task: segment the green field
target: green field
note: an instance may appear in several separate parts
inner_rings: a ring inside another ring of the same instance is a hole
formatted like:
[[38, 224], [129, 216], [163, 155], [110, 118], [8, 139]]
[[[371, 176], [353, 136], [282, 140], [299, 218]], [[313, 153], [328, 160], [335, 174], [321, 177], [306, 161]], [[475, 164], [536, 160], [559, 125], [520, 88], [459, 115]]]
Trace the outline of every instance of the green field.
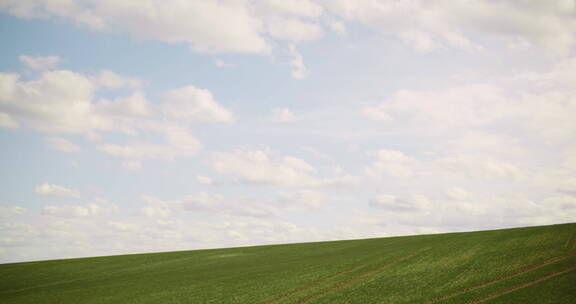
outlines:
[[557, 225], [499, 230], [342, 241], [144, 254], [7, 264], [0, 265], [0, 303], [360, 303], [576, 303], [576, 224]]

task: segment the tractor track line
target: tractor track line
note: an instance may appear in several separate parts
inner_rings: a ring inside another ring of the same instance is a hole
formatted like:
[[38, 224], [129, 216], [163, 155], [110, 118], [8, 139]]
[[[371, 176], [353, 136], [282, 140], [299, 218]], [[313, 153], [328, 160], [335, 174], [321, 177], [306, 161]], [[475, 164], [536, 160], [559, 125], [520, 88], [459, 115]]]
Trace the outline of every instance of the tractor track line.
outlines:
[[285, 299], [312, 288], [322, 284], [329, 280], [337, 277], [354, 271], [360, 269], [369, 265], [369, 263], [358, 265], [348, 269], [341, 271], [319, 280], [310, 283], [304, 286], [295, 289], [285, 294], [276, 297], [267, 301], [262, 302], [262, 304], [271, 304], [276, 303]]
[[559, 271], [553, 272], [545, 276], [539, 278], [535, 280], [520, 284], [515, 286], [495, 293], [467, 302], [467, 304], [472, 304], [484, 302], [489, 300], [515, 291], [529, 286], [534, 285], [552, 278], [572, 271], [576, 270], [576, 264], [569, 267]]
[[506, 280], [510, 278], [524, 274], [538, 269], [543, 267], [566, 259], [575, 255], [576, 253], [572, 253], [563, 256], [557, 257], [551, 259], [531, 266], [522, 270], [482, 283], [481, 284], [466, 288], [460, 291], [441, 297], [425, 303], [426, 304], [431, 304], [439, 302], [453, 297], [458, 296], [477, 289], [492, 285], [499, 282]]
[[[272, 304], [284, 300], [297, 294], [317, 286], [322, 284], [331, 279], [333, 279], [339, 276], [344, 275], [357, 270], [368, 266], [373, 263], [367, 262], [369, 263], [363, 263], [341, 271], [334, 274], [328, 276], [324, 278], [307, 284], [301, 287], [299, 287], [287, 293], [280, 295], [268, 300], [261, 302], [261, 304]], [[393, 241], [389, 243], [397, 243]]]
[[349, 278], [338, 282], [330, 288], [308, 297], [298, 302], [300, 304], [308, 303], [308, 302], [324, 296], [330, 293], [333, 293], [345, 288], [350, 285], [359, 280], [375, 273], [387, 267], [391, 266], [400, 262], [408, 259], [416, 255], [421, 252], [429, 250], [431, 248], [424, 248], [413, 253], [399, 258], [390, 262], [380, 265], [374, 269], [365, 272]]

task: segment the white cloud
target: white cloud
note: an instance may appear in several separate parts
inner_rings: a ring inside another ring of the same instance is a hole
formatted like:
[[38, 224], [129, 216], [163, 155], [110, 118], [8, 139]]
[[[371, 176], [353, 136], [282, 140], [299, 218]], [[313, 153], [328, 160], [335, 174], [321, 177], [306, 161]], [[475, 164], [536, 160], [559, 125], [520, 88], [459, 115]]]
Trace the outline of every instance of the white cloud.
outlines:
[[263, 1], [257, 1], [255, 4], [257, 8], [261, 13], [263, 15], [284, 15], [301, 17], [312, 18], [317, 18], [321, 16], [323, 12], [323, 8], [315, 2], [308, 0], [265, 0]]
[[63, 138], [57, 137], [49, 137], [44, 139], [48, 142], [49, 147], [54, 150], [65, 152], [78, 152], [81, 150], [80, 146], [69, 141]]
[[29, 211], [25, 208], [24, 208], [16, 206], [10, 207], [6, 207], [0, 206], [0, 218], [3, 217], [10, 217], [19, 215], [23, 215], [27, 213]]
[[321, 207], [328, 198], [328, 196], [322, 192], [313, 190], [300, 190], [293, 192], [284, 192], [279, 194], [277, 198], [278, 203], [287, 208], [293, 208], [304, 207], [308, 209], [317, 209]]
[[117, 118], [120, 122], [118, 125], [127, 120], [137, 117], [144, 117], [152, 115], [152, 110], [149, 102], [142, 93], [137, 92], [126, 98], [117, 98], [112, 101], [105, 99], [99, 100], [95, 107], [95, 112], [100, 114], [105, 117]]
[[19, 57], [20, 61], [27, 65], [30, 69], [44, 71], [42, 70], [47, 70], [55, 68], [59, 64], [60, 58], [56, 56], [40, 56], [36, 57], [23, 55]]
[[350, 187], [355, 185], [359, 181], [356, 177], [349, 175], [344, 175], [331, 178], [320, 178], [316, 176], [317, 169], [301, 159], [291, 156], [284, 156], [276, 155], [268, 150], [246, 150], [238, 149], [231, 152], [219, 152], [214, 154], [214, 156], [208, 163], [213, 169], [232, 178], [237, 182], [255, 185], [286, 186], [291, 187]]
[[139, 127], [137, 119], [151, 114], [148, 102], [141, 93], [136, 93], [126, 98], [118, 98], [112, 101], [103, 99], [98, 103], [94, 103], [94, 95], [99, 88], [99, 83], [95, 81], [89, 76], [66, 70], [55, 70], [42, 73], [37, 80], [19, 81], [20, 75], [0, 73], [0, 108], [12, 123], [45, 132], [60, 133], [79, 133], [90, 134], [97, 130], [103, 130], [127, 133], [134, 133], [134, 128]]
[[180, 205], [182, 209], [190, 211], [193, 210], [201, 210], [220, 211], [222, 210], [221, 206], [224, 200], [223, 196], [219, 194], [215, 194], [211, 193], [202, 192], [195, 195], [191, 195], [186, 197], [180, 201]]
[[290, 54], [292, 58], [290, 62], [290, 66], [294, 69], [292, 69], [291, 76], [296, 79], [303, 79], [307, 77], [308, 76], [308, 72], [306, 67], [304, 64], [302, 55], [301, 55], [293, 44], [290, 44], [288, 49]]
[[[151, 105], [142, 93], [135, 92], [127, 97], [121, 97], [110, 100], [102, 99], [95, 104], [93, 100], [96, 91], [105, 87], [125, 87], [134, 88], [140, 86], [139, 81], [121, 76], [110, 71], [103, 71], [98, 78], [64, 70], [44, 71], [37, 80], [20, 81], [17, 74], [0, 73], [0, 126], [9, 127], [23, 126], [45, 132], [58, 133], [80, 133], [92, 138], [98, 135], [95, 131], [112, 131], [134, 136], [141, 130], [159, 132], [167, 139], [165, 144], [148, 143], [135, 140], [125, 145], [111, 144], [102, 144], [96, 149], [110, 154], [130, 159], [123, 167], [134, 169], [138, 167], [135, 160], [156, 159], [172, 160], [179, 157], [193, 156], [202, 146], [186, 127], [179, 126], [177, 122], [167, 122], [162, 114], [172, 117], [176, 116], [187, 122], [194, 120], [222, 121], [231, 122], [233, 118], [232, 113], [218, 104], [208, 90], [194, 88], [190, 86], [168, 92], [166, 102], [159, 107]], [[79, 146], [61, 137], [50, 137], [46, 140], [52, 149], [68, 152], [76, 152], [80, 150]]]
[[[233, 122], [233, 114], [214, 100], [210, 91], [189, 86], [170, 91], [166, 95], [166, 102], [158, 106], [153, 106], [141, 92], [135, 92], [128, 96], [110, 99], [102, 99], [95, 103], [94, 98], [95, 92], [103, 87], [101, 79], [112, 75], [112, 81], [104, 86], [111, 87], [138, 87], [134, 80], [126, 79], [112, 72], [106, 72], [99, 78], [64, 70], [44, 71], [37, 80], [19, 81], [20, 75], [14, 74], [0, 73], [0, 125], [7, 127], [23, 126], [45, 132], [60, 133], [81, 133], [93, 139], [97, 131], [110, 131], [135, 136], [141, 131], [160, 132], [166, 138], [167, 144], [148, 143], [135, 140], [131, 143], [123, 145], [113, 144], [101, 144], [98, 150], [133, 160], [154, 159], [174, 159], [178, 157], [194, 155], [201, 145], [198, 141], [183, 124], [194, 121]], [[53, 149], [70, 152], [78, 151], [79, 147], [59, 137], [49, 137], [48, 142]], [[182, 121], [179, 126], [178, 121], [167, 121], [166, 118], [176, 118]]]
[[448, 175], [465, 176], [472, 178], [491, 180], [494, 179], [501, 179], [516, 180], [524, 177], [521, 170], [519, 168], [512, 164], [486, 157], [468, 156], [462, 156], [442, 158], [435, 161], [436, 169]]
[[396, 178], [405, 179], [418, 177], [451, 178], [464, 178], [482, 180], [518, 180], [526, 177], [525, 172], [513, 164], [508, 162], [495, 159], [489, 156], [485, 156], [465, 154], [459, 154], [451, 156], [438, 157], [426, 160], [414, 158], [396, 150], [381, 150], [367, 153], [373, 157], [372, 163], [365, 169], [366, 175], [386, 180], [387, 179]]
[[42, 210], [42, 214], [45, 215], [57, 217], [72, 218], [79, 218], [101, 216], [113, 214], [118, 211], [118, 206], [103, 200], [100, 200], [99, 203], [92, 203], [85, 205], [73, 205], [51, 206], [47, 206]]
[[[403, 90], [397, 92], [387, 101], [377, 106], [365, 108], [362, 112], [369, 118], [384, 121], [381, 123], [401, 125], [408, 130], [417, 130], [438, 135], [452, 133], [456, 130], [468, 131], [466, 128], [481, 128], [500, 127], [509, 123], [517, 130], [534, 133], [547, 143], [554, 142], [565, 142], [574, 137], [575, 122], [572, 118], [576, 113], [576, 104], [567, 101], [575, 98], [575, 92], [567, 84], [565, 76], [551, 76], [557, 68], [553, 68], [551, 73], [531, 74], [522, 73], [490, 80], [495, 83], [472, 83], [444, 89], [415, 91]], [[570, 65], [573, 58], [559, 61]], [[468, 133], [481, 133], [476, 131]]]
[[10, 128], [15, 128], [19, 126], [19, 124], [9, 115], [5, 113], [1, 112], [0, 113], [0, 126]]
[[[226, 52], [266, 53], [270, 47], [266, 41], [261, 35], [261, 21], [250, 14], [249, 9], [242, 1], [226, 1], [219, 3], [201, 0], [164, 3], [157, 0], [147, 0], [136, 3], [121, 3], [109, 0], [94, 1], [88, 6], [66, 10], [62, 9], [55, 11], [39, 1], [26, 10], [23, 4], [6, 5], [8, 10], [14, 12], [20, 10], [29, 15], [37, 15], [43, 13], [47, 13], [51, 15], [70, 18], [77, 22], [99, 29], [119, 29], [138, 35], [152, 38], [168, 42], [189, 42], [195, 50], [206, 52]], [[154, 15], [149, 14], [150, 9], [154, 11]]]
[[559, 192], [567, 194], [576, 196], [576, 178], [574, 177], [573, 177], [561, 182], [558, 188], [558, 190]]
[[372, 120], [382, 121], [391, 120], [392, 118], [385, 106], [373, 106], [371, 107], [366, 107], [362, 109], [361, 110], [361, 114], [368, 118]]
[[234, 66], [233, 64], [226, 62], [221, 59], [216, 59], [215, 64], [217, 67], [222, 68], [229, 68]]
[[129, 160], [127, 161], [122, 162], [122, 167], [129, 170], [140, 170], [142, 167], [142, 165], [140, 161]]
[[38, 194], [65, 197], [74, 198], [78, 198], [80, 197], [80, 193], [76, 190], [68, 188], [63, 186], [45, 183], [37, 186], [34, 188], [34, 192]]
[[429, 1], [406, 1], [402, 2], [383, 0], [349, 1], [343, 0], [332, 1], [324, 0], [319, 2], [331, 12], [349, 22], [357, 22], [380, 31], [384, 35], [396, 37], [418, 50], [427, 51], [440, 48], [451, 47], [475, 50], [480, 49], [473, 41], [475, 37], [470, 33], [477, 32], [484, 33], [513, 41], [522, 39], [534, 45], [542, 46], [561, 54], [568, 54], [570, 49], [576, 44], [576, 38], [574, 34], [576, 23], [569, 12], [573, 10], [573, 3], [569, 1], [548, 1], [544, 4], [538, 1], [521, 2], [513, 1], [489, 1], [475, 0], [463, 2], [455, 0]]
[[470, 198], [471, 194], [467, 191], [461, 188], [456, 187], [452, 187], [445, 190], [445, 193], [448, 198], [456, 200], [465, 200]]
[[144, 206], [146, 207], [142, 207], [141, 212], [142, 210], [142, 214], [148, 217], [160, 217], [160, 218], [164, 217], [168, 217], [172, 215], [173, 215], [173, 211], [170, 209], [166, 207], [160, 206]]
[[417, 30], [406, 30], [399, 33], [399, 38], [407, 44], [414, 48], [415, 50], [423, 52], [429, 52], [433, 50], [438, 48], [438, 46], [430, 36], [426, 32]]
[[556, 195], [544, 199], [542, 203], [545, 207], [552, 211], [543, 214], [550, 214], [565, 221], [572, 221], [576, 216], [576, 196], [562, 195]]
[[499, 157], [507, 159], [517, 159], [524, 156], [528, 153], [522, 145], [521, 137], [514, 134], [510, 134], [473, 130], [462, 130], [459, 132], [453, 132], [452, 136], [446, 136], [441, 146], [436, 150], [446, 151], [450, 151], [450, 154], [481, 155], [489, 155], [495, 157]]
[[296, 116], [292, 111], [287, 108], [274, 108], [276, 109], [272, 109], [272, 121], [277, 122], [287, 122], [296, 120]]
[[269, 151], [258, 150], [252, 151], [236, 150], [230, 153], [220, 152], [215, 154], [213, 160], [209, 163], [212, 168], [221, 173], [229, 175], [237, 179], [238, 181], [253, 184], [274, 185], [301, 186], [312, 185], [318, 182], [311, 174], [315, 173], [316, 169], [303, 160], [289, 156], [277, 157], [272, 155]]
[[438, 128], [452, 128], [458, 126], [471, 126], [484, 125], [508, 117], [517, 116], [521, 113], [516, 113], [513, 101], [504, 97], [500, 88], [492, 85], [480, 84], [476, 84], [442, 90], [434, 91], [411, 91], [403, 90], [396, 93], [390, 102], [383, 103], [377, 107], [371, 107], [364, 110], [365, 114], [372, 119], [387, 120], [405, 115], [416, 122], [429, 124]]
[[111, 71], [107, 70], [102, 70], [95, 80], [101, 86], [105, 88], [109, 88], [113, 89], [120, 88], [139, 88], [143, 85], [140, 80], [123, 76]]
[[296, 18], [278, 18], [269, 20], [266, 24], [267, 30], [272, 37], [279, 39], [293, 41], [306, 41], [318, 39], [323, 36], [324, 32], [321, 26], [315, 23], [310, 22], [306, 22]]
[[348, 33], [346, 25], [344, 22], [335, 20], [328, 20], [328, 25], [331, 30], [337, 34], [342, 35], [344, 35]]
[[166, 201], [150, 196], [142, 196], [143, 200], [149, 204], [141, 209], [142, 213], [149, 217], [158, 217], [162, 218], [171, 217], [176, 217], [188, 212], [194, 214], [202, 213], [222, 217], [247, 217], [256, 218], [275, 217], [288, 214], [292, 212], [320, 209], [330, 197], [326, 194], [322, 192], [314, 190], [300, 190], [291, 192], [281, 192], [270, 198], [254, 197], [235, 197], [234, 199], [226, 198], [222, 194], [202, 192], [186, 196], [182, 199]]
[[20, 17], [50, 17], [72, 19], [75, 23], [100, 30], [119, 30], [141, 36], [167, 42], [188, 42], [194, 50], [202, 52], [232, 52], [266, 54], [270, 52], [274, 44], [272, 38], [296, 41], [320, 39], [323, 35], [324, 27], [319, 21], [323, 17], [340, 21], [329, 21], [327, 26], [339, 33], [345, 32], [345, 23], [362, 25], [398, 39], [417, 50], [424, 51], [448, 48], [457, 48], [475, 51], [481, 50], [482, 35], [486, 34], [516, 44], [520, 41], [552, 50], [557, 53], [567, 55], [576, 43], [576, 22], [572, 17], [573, 3], [565, 0], [548, 1], [544, 4], [534, 1], [518, 3], [514, 1], [491, 1], [475, 0], [463, 2], [458, 0], [408, 1], [375, 0], [357, 1], [339, 0], [229, 1], [214, 2], [207, 0], [179, 1], [164, 3], [159, 0], [147, 0], [127, 3], [109, 0], [77, 2], [61, 1], [28, 0], [1, 2], [0, 9]]
[[101, 145], [97, 147], [98, 150], [119, 157], [135, 160], [157, 159], [164, 160], [173, 160], [180, 157], [189, 157], [195, 155], [201, 146], [197, 139], [193, 136], [187, 128], [171, 126], [162, 126], [161, 130], [166, 138], [166, 144], [159, 144], [144, 142], [133, 142], [125, 145], [107, 144]]
[[375, 158], [370, 167], [366, 168], [366, 172], [369, 176], [382, 177], [386, 178], [388, 176], [398, 178], [407, 178], [412, 177], [417, 173], [419, 164], [417, 160], [406, 155], [400, 151], [392, 150], [380, 150], [375, 152], [371, 152], [368, 154]]
[[376, 197], [369, 202], [372, 207], [384, 209], [393, 212], [416, 212], [431, 208], [432, 206], [432, 202], [427, 196], [420, 194], [414, 194], [404, 198], [400, 198], [392, 195], [381, 195]]
[[415, 194], [401, 195], [380, 195], [369, 201], [373, 211], [359, 213], [358, 223], [364, 226], [383, 227], [387, 230], [395, 230], [394, 234], [423, 233], [418, 227], [435, 230], [435, 232], [482, 229], [482, 227], [508, 227], [530, 225], [541, 225], [565, 222], [569, 222], [576, 214], [576, 200], [567, 196], [553, 196], [537, 201], [531, 200], [520, 194], [483, 194], [479, 196], [469, 196], [465, 199], [459, 195], [457, 199], [446, 199], [446, 193], [438, 197], [428, 195]]
[[165, 96], [165, 102], [160, 107], [163, 114], [169, 117], [190, 122], [195, 121], [233, 122], [233, 116], [231, 112], [219, 104], [214, 98], [209, 90], [196, 88], [192, 86], [188, 86], [167, 92]]
[[205, 176], [197, 176], [196, 179], [197, 182], [204, 185], [214, 185], [215, 183], [213, 179]]
[[317, 22], [323, 11], [322, 7], [311, 1], [305, 0], [286, 0], [282, 1], [274, 0], [267, 0], [265, 1], [255, 1], [253, 4], [255, 13], [262, 21], [265, 30], [271, 37], [282, 40], [297, 41], [315, 40], [321, 38], [324, 33], [323, 27]]
[[57, 132], [79, 133], [103, 126], [99, 118], [90, 115], [92, 108], [91, 100], [93, 96], [94, 86], [90, 79], [80, 74], [63, 70], [44, 72], [38, 80], [26, 81], [18, 81], [20, 75], [0, 73], [0, 109], [9, 115], [20, 124], [37, 130]]
[[229, 52], [266, 53], [271, 47], [261, 35], [261, 21], [251, 15], [248, 8], [243, 1], [230, 1], [216, 2], [203, 0], [171, 2], [167, 3], [157, 0], [147, 0], [135, 2], [121, 2], [109, 0], [89, 1], [85, 3], [42, 1], [31, 1], [3, 2], [0, 8], [13, 14], [24, 17], [37, 16], [48, 16], [69, 18], [76, 22], [96, 29], [107, 30], [122, 30], [140, 36], [148, 37], [167, 42], [189, 42], [194, 50], [206, 52]]

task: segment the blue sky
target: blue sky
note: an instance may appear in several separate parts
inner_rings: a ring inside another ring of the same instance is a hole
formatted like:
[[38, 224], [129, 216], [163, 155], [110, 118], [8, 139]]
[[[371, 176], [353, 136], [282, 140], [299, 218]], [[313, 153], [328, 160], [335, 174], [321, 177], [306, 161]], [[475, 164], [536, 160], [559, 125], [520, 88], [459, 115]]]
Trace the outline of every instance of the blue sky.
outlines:
[[422, 1], [354, 0], [91, 1], [26, 0], [0, 2], [0, 262], [7, 262], [117, 254], [444, 232], [572, 222], [576, 219], [576, 61], [576, 3], [572, 1]]

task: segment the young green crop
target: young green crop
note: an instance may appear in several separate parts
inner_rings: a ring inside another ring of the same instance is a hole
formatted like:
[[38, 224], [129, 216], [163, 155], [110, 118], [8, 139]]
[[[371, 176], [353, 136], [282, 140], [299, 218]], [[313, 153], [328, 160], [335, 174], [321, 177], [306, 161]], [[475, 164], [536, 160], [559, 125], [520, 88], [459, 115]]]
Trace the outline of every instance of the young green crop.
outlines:
[[0, 265], [0, 303], [278, 303], [474, 303], [576, 303], [576, 224], [558, 225], [472, 232], [311, 243], [114, 256]]

